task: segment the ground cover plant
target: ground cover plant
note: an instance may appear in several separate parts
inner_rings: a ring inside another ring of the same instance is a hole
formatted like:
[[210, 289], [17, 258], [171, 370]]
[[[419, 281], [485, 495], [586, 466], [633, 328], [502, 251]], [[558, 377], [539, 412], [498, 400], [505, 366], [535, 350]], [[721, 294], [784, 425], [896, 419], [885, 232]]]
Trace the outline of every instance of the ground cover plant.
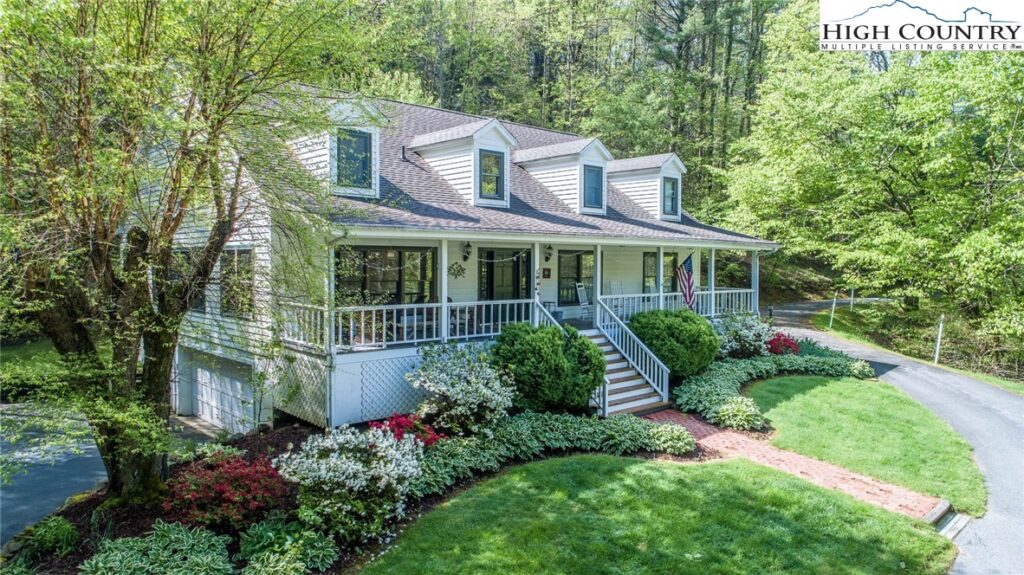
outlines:
[[983, 477], [973, 459], [970, 446], [947, 424], [930, 411], [893, 386], [874, 379], [855, 379], [847, 377], [785, 376], [756, 382], [743, 391], [771, 421], [775, 434], [772, 438], [773, 445], [832, 463], [892, 483], [949, 500], [958, 511], [979, 516], [985, 510], [986, 492]]
[[630, 318], [629, 327], [636, 335], [669, 369], [673, 378], [680, 379], [699, 373], [711, 363], [720, 346], [720, 342], [708, 320], [689, 310], [654, 310], [635, 314]]
[[516, 406], [530, 410], [581, 413], [587, 410], [589, 400], [594, 390], [602, 384], [606, 365], [603, 353], [594, 343], [571, 327], [548, 326], [535, 328], [526, 323], [505, 326], [491, 351], [493, 363], [510, 374], [516, 386]]
[[874, 373], [867, 363], [849, 357], [838, 351], [821, 346], [809, 340], [797, 341], [798, 353], [772, 354], [741, 359], [729, 358], [712, 363], [706, 370], [683, 381], [673, 392], [678, 407], [685, 411], [696, 412], [713, 423], [738, 429], [759, 429], [764, 427], [766, 422], [756, 405], [752, 402], [737, 399], [743, 386], [754, 381], [782, 374], [801, 374], [864, 378], [872, 377]]
[[602, 455], [583, 455], [519, 465], [456, 496], [410, 525], [391, 548], [362, 571], [363, 575], [450, 573], [545, 574], [549, 573], [644, 574], [770, 573], [859, 575], [905, 573], [936, 575], [945, 573], [955, 555], [953, 545], [924, 523], [856, 501], [844, 494], [819, 488], [791, 476], [741, 460], [688, 465]]

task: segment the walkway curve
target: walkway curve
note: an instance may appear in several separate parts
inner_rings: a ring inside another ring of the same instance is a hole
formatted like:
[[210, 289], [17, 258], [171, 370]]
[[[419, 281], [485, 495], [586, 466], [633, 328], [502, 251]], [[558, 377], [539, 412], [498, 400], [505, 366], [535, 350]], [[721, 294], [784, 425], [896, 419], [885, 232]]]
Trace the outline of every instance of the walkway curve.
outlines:
[[923, 362], [838, 338], [809, 327], [808, 320], [813, 313], [831, 306], [831, 301], [782, 305], [775, 309], [776, 324], [796, 337], [807, 337], [870, 362], [880, 378], [905, 392], [950, 424], [973, 448], [976, 461], [985, 477], [989, 497], [987, 511], [983, 517], [971, 521], [954, 540], [961, 550], [950, 573], [957, 575], [999, 575], [1024, 574], [1024, 398], [971, 377], [948, 371]]

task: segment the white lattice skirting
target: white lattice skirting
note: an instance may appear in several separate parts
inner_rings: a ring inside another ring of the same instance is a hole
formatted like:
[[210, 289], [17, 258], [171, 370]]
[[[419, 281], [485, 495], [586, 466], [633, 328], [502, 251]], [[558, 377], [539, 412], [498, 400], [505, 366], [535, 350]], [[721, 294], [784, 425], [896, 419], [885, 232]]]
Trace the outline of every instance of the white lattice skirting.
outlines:
[[331, 413], [332, 425], [361, 422], [388, 417], [396, 412], [405, 413], [414, 410], [425, 396], [424, 392], [412, 387], [405, 379], [405, 374], [413, 369], [417, 361], [417, 353], [415, 347], [374, 352], [364, 352], [338, 355], [332, 380]]

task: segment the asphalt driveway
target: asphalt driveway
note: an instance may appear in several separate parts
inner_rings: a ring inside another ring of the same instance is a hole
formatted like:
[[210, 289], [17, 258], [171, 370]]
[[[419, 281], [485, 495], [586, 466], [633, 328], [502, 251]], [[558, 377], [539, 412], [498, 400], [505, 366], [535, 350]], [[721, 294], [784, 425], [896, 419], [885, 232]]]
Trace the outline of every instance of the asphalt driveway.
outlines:
[[840, 339], [810, 328], [806, 322], [815, 311], [829, 307], [830, 301], [779, 306], [775, 311], [776, 324], [799, 337], [808, 337], [871, 363], [879, 377], [906, 392], [946, 421], [972, 445], [978, 465], [985, 477], [989, 495], [987, 511], [983, 517], [971, 521], [954, 540], [961, 550], [951, 572], [960, 575], [995, 575], [1024, 574], [1024, 398], [973, 378], [934, 367], [929, 364]]

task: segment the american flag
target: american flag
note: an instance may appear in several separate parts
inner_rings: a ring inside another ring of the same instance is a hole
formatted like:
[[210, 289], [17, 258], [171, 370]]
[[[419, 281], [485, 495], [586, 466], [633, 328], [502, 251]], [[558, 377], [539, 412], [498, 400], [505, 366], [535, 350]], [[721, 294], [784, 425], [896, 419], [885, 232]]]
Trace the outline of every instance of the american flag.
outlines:
[[696, 311], [696, 301], [694, 281], [693, 276], [692, 255], [688, 255], [680, 267], [679, 265], [675, 271], [680, 290], [684, 301], [691, 310]]

